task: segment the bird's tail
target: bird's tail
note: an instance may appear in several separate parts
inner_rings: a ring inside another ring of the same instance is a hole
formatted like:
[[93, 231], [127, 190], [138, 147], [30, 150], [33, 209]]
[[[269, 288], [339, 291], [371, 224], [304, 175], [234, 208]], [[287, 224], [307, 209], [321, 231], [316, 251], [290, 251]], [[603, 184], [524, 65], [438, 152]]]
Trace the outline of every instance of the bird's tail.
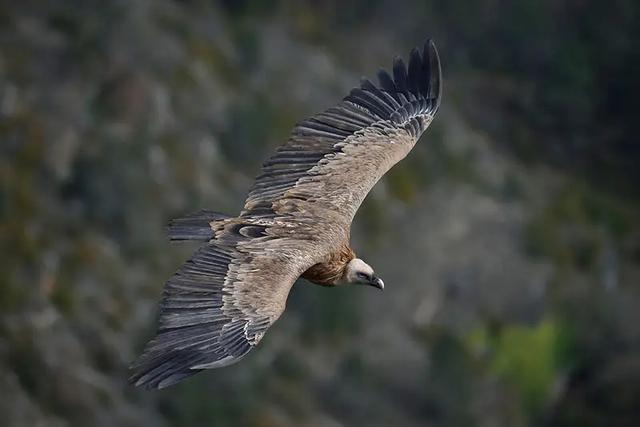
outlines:
[[200, 241], [205, 242], [214, 238], [214, 233], [211, 226], [211, 222], [230, 218], [224, 214], [203, 209], [181, 218], [174, 219], [169, 222], [167, 229], [167, 233], [170, 240], [174, 241], [187, 240]]

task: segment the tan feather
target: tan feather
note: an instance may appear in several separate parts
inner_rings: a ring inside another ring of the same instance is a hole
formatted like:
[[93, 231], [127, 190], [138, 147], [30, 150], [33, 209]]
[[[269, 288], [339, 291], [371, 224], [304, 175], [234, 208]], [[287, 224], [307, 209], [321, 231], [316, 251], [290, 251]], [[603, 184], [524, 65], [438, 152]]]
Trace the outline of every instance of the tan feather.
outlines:
[[346, 267], [349, 262], [356, 257], [355, 253], [349, 246], [345, 244], [335, 251], [330, 253], [325, 260], [312, 266], [303, 273], [301, 277], [314, 283], [324, 286], [331, 286], [335, 285], [343, 279]]

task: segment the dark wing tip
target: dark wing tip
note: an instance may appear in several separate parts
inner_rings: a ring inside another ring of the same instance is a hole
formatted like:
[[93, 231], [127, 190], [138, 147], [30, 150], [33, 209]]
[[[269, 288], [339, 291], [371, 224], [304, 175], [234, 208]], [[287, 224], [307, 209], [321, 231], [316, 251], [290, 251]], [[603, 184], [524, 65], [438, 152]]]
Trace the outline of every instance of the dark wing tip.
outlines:
[[[360, 87], [352, 90], [344, 100], [357, 105], [370, 113], [371, 117], [374, 121], [380, 119], [386, 120], [391, 119], [400, 123], [406, 121], [408, 117], [418, 114], [435, 114], [440, 104], [442, 88], [442, 76], [439, 56], [433, 40], [428, 39], [424, 45], [422, 51], [417, 47], [411, 50], [407, 63], [399, 56], [394, 57], [391, 73], [381, 69], [378, 73], [378, 86], [367, 79], [362, 79]], [[355, 110], [354, 114], [360, 115]], [[326, 131], [322, 136], [327, 136]]]
[[417, 97], [419, 97], [421, 93], [425, 93], [427, 88], [426, 81], [423, 75], [423, 69], [422, 60], [418, 49], [414, 47], [411, 51], [409, 60], [408, 75], [409, 90]]
[[380, 87], [386, 91], [391, 93], [395, 93], [398, 90], [393, 80], [386, 70], [380, 69], [378, 72], [378, 79]]
[[440, 58], [435, 44], [432, 39], [428, 39], [423, 48], [423, 65], [425, 69], [425, 76], [427, 84], [427, 91], [424, 95], [429, 99], [435, 99], [434, 110], [437, 110], [440, 104], [442, 95], [442, 74]]
[[407, 67], [404, 62], [400, 57], [395, 57], [393, 61], [393, 80], [386, 72], [379, 72], [380, 84], [385, 91], [392, 93], [403, 93], [405, 96], [412, 95], [419, 99], [425, 99], [430, 101], [430, 109], [433, 113], [439, 108], [442, 91], [442, 74], [440, 61], [437, 49], [432, 39], [428, 39], [425, 43], [421, 53], [417, 47], [411, 50]]
[[396, 56], [393, 61], [393, 71], [394, 81], [396, 86], [398, 90], [402, 92], [406, 92], [408, 88], [407, 80], [408, 80], [406, 67], [401, 57]]
[[167, 368], [166, 372], [154, 375], [150, 375], [152, 368], [148, 371], [133, 371], [132, 375], [129, 377], [128, 382], [134, 387], [142, 388], [146, 390], [163, 389], [176, 384], [189, 377], [201, 371], [200, 369], [173, 369]]

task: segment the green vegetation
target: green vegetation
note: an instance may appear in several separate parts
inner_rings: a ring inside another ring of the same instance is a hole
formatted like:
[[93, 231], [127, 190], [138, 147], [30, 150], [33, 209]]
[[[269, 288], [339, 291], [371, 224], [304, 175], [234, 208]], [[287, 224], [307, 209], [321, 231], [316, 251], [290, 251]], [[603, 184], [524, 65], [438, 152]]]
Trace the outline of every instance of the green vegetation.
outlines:
[[562, 367], [563, 352], [566, 346], [561, 332], [557, 324], [550, 321], [544, 321], [532, 328], [519, 326], [505, 328], [493, 341], [495, 355], [491, 362], [491, 368], [498, 376], [514, 383], [522, 395], [523, 401], [529, 410], [540, 411], [551, 393], [555, 382], [562, 378]]

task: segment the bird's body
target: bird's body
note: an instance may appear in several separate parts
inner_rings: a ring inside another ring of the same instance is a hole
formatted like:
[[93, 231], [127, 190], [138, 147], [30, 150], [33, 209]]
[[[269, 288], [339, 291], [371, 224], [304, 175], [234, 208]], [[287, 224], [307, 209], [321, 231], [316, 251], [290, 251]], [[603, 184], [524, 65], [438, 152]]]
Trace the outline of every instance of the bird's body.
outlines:
[[427, 42], [422, 53], [415, 49], [411, 52], [408, 70], [399, 58], [394, 61], [393, 78], [383, 70], [379, 74], [379, 87], [366, 80], [338, 105], [296, 125], [288, 141], [263, 164], [262, 173], [256, 180], [238, 218], [205, 210], [171, 222], [168, 236], [173, 240], [194, 240], [204, 242], [200, 248], [166, 284], [162, 302], [158, 334], [147, 346], [144, 353], [133, 366], [132, 383], [153, 388], [161, 388], [175, 383], [203, 369], [225, 366], [237, 361], [259, 342], [265, 332], [283, 313], [290, 288], [300, 276], [323, 287], [348, 283], [360, 283], [382, 288], [384, 284], [367, 264], [357, 258], [349, 243], [351, 223], [360, 205], [375, 183], [395, 164], [406, 156], [432, 120], [439, 106], [441, 94], [441, 74], [439, 60], [433, 42]]

